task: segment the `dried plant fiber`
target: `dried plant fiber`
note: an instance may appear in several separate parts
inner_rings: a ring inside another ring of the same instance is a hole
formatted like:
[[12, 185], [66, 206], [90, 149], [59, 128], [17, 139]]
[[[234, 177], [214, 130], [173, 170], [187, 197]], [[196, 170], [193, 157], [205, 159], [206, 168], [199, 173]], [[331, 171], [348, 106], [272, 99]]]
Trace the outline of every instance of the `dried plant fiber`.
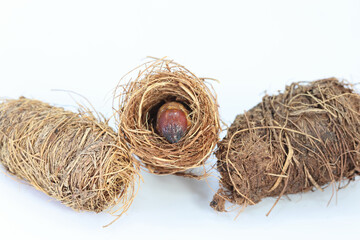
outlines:
[[[184, 67], [170, 60], [164, 59], [159, 59], [149, 62], [135, 69], [132, 73], [139, 71], [135, 77], [131, 78], [131, 74], [126, 75], [120, 82], [118, 89], [120, 93], [116, 96], [118, 100], [118, 121], [119, 127], [127, 140], [133, 154], [140, 160], [142, 164], [149, 172], [160, 175], [165, 174], [173, 174], [192, 177], [196, 176], [185, 171], [203, 166], [206, 160], [212, 152], [217, 143], [220, 130], [218, 107], [215, 93], [211, 89], [210, 85], [203, 78], [199, 78]], [[177, 143], [168, 143], [165, 138], [160, 136], [155, 129], [157, 112], [162, 105], [172, 101], [181, 103], [188, 109], [191, 125], [185, 136]]]
[[[128, 209], [134, 197], [135, 191], [135, 182], [138, 178], [138, 173], [131, 160], [126, 145], [121, 142], [118, 136], [106, 123], [99, 121], [88, 112], [73, 113], [58, 107], [54, 107], [40, 101], [21, 98], [17, 100], [4, 100], [0, 105], [0, 161], [8, 172], [27, 182], [37, 189], [43, 192], [75, 210], [80, 211], [87, 211], [100, 212], [108, 209], [112, 213], [120, 212], [118, 216]], [[112, 207], [118, 204], [118, 209], [111, 211]]]
[[226, 137], [218, 145], [216, 155], [218, 159], [217, 168], [221, 175], [220, 188], [211, 203], [212, 207], [219, 211], [226, 211], [225, 203], [228, 202], [245, 207], [259, 202], [266, 197], [277, 197], [274, 207], [282, 195], [304, 192], [317, 189], [321, 190], [325, 187], [332, 184], [336, 190], [341, 188], [345, 184], [343, 180], [353, 180], [360, 170], [360, 95], [356, 94], [350, 85], [333, 78], [306, 83], [294, 83], [287, 87], [283, 93], [272, 96], [264, 96], [263, 101], [247, 112], [238, 115], [228, 130]]

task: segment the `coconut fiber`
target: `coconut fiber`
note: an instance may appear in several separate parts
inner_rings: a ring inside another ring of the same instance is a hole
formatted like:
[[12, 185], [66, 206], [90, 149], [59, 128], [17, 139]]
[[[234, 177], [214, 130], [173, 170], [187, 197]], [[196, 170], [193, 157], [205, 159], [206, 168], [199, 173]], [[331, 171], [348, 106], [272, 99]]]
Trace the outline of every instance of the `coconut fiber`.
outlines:
[[282, 195], [304, 192], [315, 189], [321, 190], [332, 183], [336, 190], [346, 183], [334, 181], [353, 180], [360, 170], [360, 95], [354, 92], [351, 86], [334, 78], [330, 78], [307, 83], [294, 83], [287, 87], [283, 93], [273, 96], [265, 96], [261, 103], [243, 114], [238, 115], [228, 130], [226, 137], [218, 145], [216, 155], [218, 159], [217, 168], [221, 176], [220, 188], [210, 205], [217, 211], [226, 211], [225, 203], [228, 202], [245, 207], [257, 203], [266, 197], [277, 197], [274, 207]]
[[112, 207], [119, 203], [118, 209], [109, 212], [113, 213], [126, 211], [132, 202], [134, 195], [134, 181], [138, 178], [137, 171], [130, 159], [126, 145], [122, 143], [115, 132], [105, 123], [97, 120], [88, 112], [75, 113], [35, 100], [21, 98], [17, 100], [5, 100], [0, 105], [0, 161], [8, 172], [29, 183], [37, 189], [58, 200], [77, 211], [81, 210], [99, 212]]

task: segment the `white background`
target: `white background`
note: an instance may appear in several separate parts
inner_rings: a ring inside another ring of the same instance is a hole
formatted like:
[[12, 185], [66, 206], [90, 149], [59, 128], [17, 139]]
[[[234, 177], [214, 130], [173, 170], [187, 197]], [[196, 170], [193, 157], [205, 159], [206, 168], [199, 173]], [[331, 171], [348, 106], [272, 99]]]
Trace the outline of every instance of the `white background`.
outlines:
[[[68, 93], [55, 91], [51, 89], [71, 90], [83, 95], [101, 112], [107, 117], [111, 115], [112, 91], [122, 76], [131, 69], [145, 61], [146, 56], [169, 57], [184, 65], [200, 77], [211, 77], [220, 80], [220, 84], [213, 83], [219, 98], [221, 118], [228, 124], [239, 114], [258, 103], [265, 92], [274, 93], [293, 81], [310, 80], [333, 76], [346, 79], [354, 83], [360, 81], [360, 1], [176, 1], [30, 1], [0, 0], [0, 96], [6, 98], [17, 98], [21, 96], [39, 99], [74, 111], [77, 105]], [[0, 180], [0, 239], [217, 239], [229, 237], [236, 239], [301, 239], [305, 237], [312, 239], [344, 239], [357, 236], [360, 219], [360, 182], [353, 182], [327, 205], [332, 193], [330, 187], [326, 191], [294, 195], [280, 201], [269, 217], [264, 216], [276, 199], [266, 199], [257, 205], [248, 208], [234, 221], [237, 212], [216, 213], [209, 206], [212, 196], [218, 185], [216, 178], [210, 178], [208, 182], [192, 180], [171, 176], [160, 177], [143, 173], [144, 181], [130, 210], [119, 221], [105, 229], [101, 228], [113, 219], [107, 214], [77, 213], [35, 190], [8, 177], [1, 167]]]

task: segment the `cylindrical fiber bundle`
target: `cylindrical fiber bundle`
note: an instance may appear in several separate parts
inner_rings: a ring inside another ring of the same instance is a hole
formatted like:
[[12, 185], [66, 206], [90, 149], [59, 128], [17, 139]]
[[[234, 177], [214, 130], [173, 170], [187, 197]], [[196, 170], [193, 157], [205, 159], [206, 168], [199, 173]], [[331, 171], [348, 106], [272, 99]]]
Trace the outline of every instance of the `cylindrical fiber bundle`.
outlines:
[[[221, 176], [221, 185], [210, 206], [219, 211], [225, 211], [225, 202], [246, 206], [258, 203], [264, 197], [278, 197], [278, 201], [282, 195], [309, 191], [315, 189], [319, 190], [331, 183], [347, 179], [352, 181], [359, 172], [360, 168], [360, 96], [352, 90], [351, 86], [333, 78], [306, 83], [294, 83], [287, 87], [283, 93], [273, 96], [265, 96], [262, 102], [244, 114], [238, 115], [228, 130], [226, 137], [218, 145], [216, 155], [218, 159], [217, 166]], [[338, 182], [337, 189], [341, 188], [341, 182]]]
[[119, 139], [116, 133], [104, 123], [97, 120], [89, 113], [75, 113], [34, 100], [21, 98], [17, 100], [6, 100], [0, 103], [0, 161], [10, 173], [29, 183], [37, 189], [58, 200], [75, 210], [82, 210], [98, 212], [108, 209], [119, 203], [117, 211], [125, 212], [132, 202], [134, 194], [134, 182], [138, 178], [137, 171], [130, 160], [128, 149]]
[[[195, 176], [184, 172], [203, 165], [206, 160], [213, 150], [218, 140], [218, 135], [220, 131], [218, 108], [217, 101], [215, 95], [203, 78], [198, 78], [184, 67], [170, 60], [162, 60], [150, 61], [135, 70], [139, 70], [139, 74], [125, 85], [120, 85], [118, 89], [121, 91], [118, 97], [119, 101], [119, 127], [122, 131], [131, 148], [132, 153], [138, 157], [149, 172], [156, 174], [174, 174], [186, 176]], [[161, 136], [156, 128], [157, 114], [163, 105], [170, 102], [180, 103], [188, 114], [189, 126], [185, 135], [177, 142], [171, 143]], [[127, 74], [126, 78], [130, 78]], [[125, 78], [121, 82], [125, 82]]]

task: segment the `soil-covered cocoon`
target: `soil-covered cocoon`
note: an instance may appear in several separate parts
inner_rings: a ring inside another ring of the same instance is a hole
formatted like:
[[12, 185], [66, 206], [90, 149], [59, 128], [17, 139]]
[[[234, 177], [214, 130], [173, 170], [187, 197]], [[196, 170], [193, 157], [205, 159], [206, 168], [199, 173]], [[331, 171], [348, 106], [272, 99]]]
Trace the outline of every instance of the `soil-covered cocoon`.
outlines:
[[122, 213], [126, 211], [132, 202], [135, 194], [135, 183], [139, 177], [137, 169], [132, 162], [125, 144], [121, 142], [117, 134], [105, 123], [97, 120], [88, 112], [75, 113], [35, 100], [21, 98], [17, 100], [6, 100], [0, 103], [0, 161], [8, 172], [29, 183], [37, 189], [58, 200], [77, 211], [81, 210], [99, 212], [107, 209], [112, 213]]
[[[121, 81], [117, 89], [120, 93], [117, 95], [118, 103], [118, 124], [130, 146], [132, 153], [141, 161], [143, 166], [150, 172], [156, 174], [173, 174], [192, 177], [197, 177], [188, 171], [199, 166], [203, 166], [206, 160], [212, 152], [217, 143], [220, 130], [218, 107], [216, 97], [210, 86], [203, 78], [199, 78], [184, 67], [170, 60], [162, 59], [149, 62], [135, 69], [132, 73], [139, 72], [135, 77], [131, 78], [131, 74], [126, 75]], [[156, 117], [160, 107], [169, 102], [177, 102], [182, 104], [187, 110], [190, 121], [190, 125], [185, 135], [178, 142], [170, 143], [156, 131]]]
[[287, 87], [283, 93], [273, 96], [265, 96], [262, 102], [244, 114], [238, 115], [228, 130], [226, 137], [218, 145], [216, 155], [218, 159], [217, 168], [221, 176], [220, 188], [210, 205], [218, 211], [226, 211], [225, 201], [245, 207], [257, 203], [266, 197], [277, 197], [275, 205], [282, 195], [304, 192], [315, 189], [321, 190], [331, 183], [338, 189], [345, 183], [334, 181], [353, 180], [360, 170], [360, 96], [352, 90], [351, 86], [332, 78], [306, 83], [294, 83]]

